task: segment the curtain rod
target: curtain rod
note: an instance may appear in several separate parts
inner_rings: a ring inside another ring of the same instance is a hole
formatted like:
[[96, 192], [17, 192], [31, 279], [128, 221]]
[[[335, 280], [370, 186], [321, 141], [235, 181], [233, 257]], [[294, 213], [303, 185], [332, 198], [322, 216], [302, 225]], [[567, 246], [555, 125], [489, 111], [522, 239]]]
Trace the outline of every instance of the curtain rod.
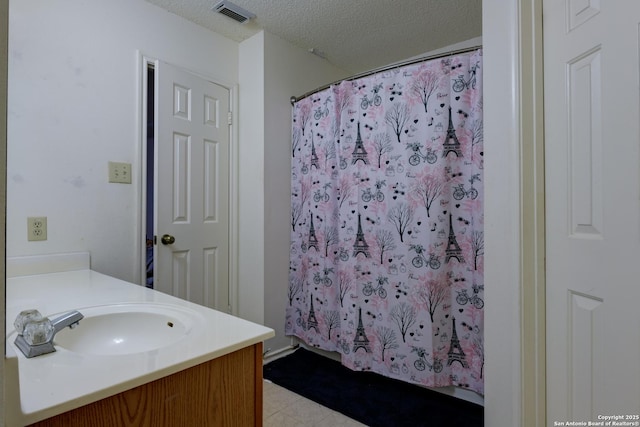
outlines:
[[471, 52], [482, 48], [482, 45], [475, 46], [437, 54], [411, 59], [398, 63], [396, 63], [378, 68], [335, 81], [308, 92], [298, 97], [293, 96], [289, 99], [292, 105], [296, 102], [309, 96], [324, 90], [335, 84], [345, 81], [351, 81], [371, 75], [382, 72], [418, 63], [440, 58]]

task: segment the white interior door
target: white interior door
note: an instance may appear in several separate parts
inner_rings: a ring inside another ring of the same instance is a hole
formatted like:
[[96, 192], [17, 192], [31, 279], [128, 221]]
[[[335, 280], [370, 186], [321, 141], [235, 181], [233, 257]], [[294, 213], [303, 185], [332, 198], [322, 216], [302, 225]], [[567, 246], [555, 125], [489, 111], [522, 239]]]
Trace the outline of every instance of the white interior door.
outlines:
[[621, 415], [632, 418], [619, 420], [637, 422], [640, 410], [640, 210], [639, 45], [640, 3], [636, 0], [545, 0], [543, 4], [545, 109], [545, 133], [547, 277], [547, 393], [548, 423], [571, 421], [603, 421], [599, 416]]
[[157, 240], [154, 270], [154, 288], [190, 301], [226, 312], [230, 312], [229, 297], [229, 155], [230, 151], [229, 110], [229, 90], [169, 64], [161, 62], [156, 67], [156, 146], [155, 223]]

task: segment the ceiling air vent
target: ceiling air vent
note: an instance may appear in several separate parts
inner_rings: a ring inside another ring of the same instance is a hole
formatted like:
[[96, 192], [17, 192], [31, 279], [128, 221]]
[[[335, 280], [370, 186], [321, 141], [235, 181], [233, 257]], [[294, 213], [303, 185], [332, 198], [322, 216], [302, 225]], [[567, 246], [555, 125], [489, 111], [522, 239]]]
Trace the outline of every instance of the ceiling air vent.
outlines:
[[256, 15], [226, 0], [222, 0], [216, 4], [213, 8], [213, 10], [226, 16], [240, 23], [245, 23], [256, 16]]

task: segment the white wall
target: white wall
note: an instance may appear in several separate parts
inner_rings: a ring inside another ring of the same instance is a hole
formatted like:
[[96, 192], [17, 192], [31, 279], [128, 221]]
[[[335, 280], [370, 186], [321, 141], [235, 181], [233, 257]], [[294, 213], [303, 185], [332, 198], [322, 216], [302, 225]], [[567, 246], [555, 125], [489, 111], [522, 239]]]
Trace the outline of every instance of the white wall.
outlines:
[[520, 274], [520, 213], [519, 206], [521, 161], [519, 149], [520, 139], [520, 98], [518, 76], [519, 53], [518, 49], [520, 25], [518, 13], [520, 6], [526, 4], [527, 0], [483, 0], [483, 79], [485, 172], [484, 176], [485, 206], [485, 346], [486, 353], [485, 376], [485, 425], [490, 426], [523, 426], [521, 415], [521, 398], [522, 394], [520, 340], [522, 310], [519, 292]]
[[264, 217], [264, 112], [265, 108], [264, 89], [264, 32], [260, 33], [242, 42], [239, 47], [239, 141], [238, 146], [239, 168], [238, 217], [239, 229], [238, 316], [262, 324], [264, 320], [264, 231], [263, 227]]
[[[238, 44], [141, 0], [88, 1], [84, 0], [22, 0], [10, 2], [9, 64], [7, 256], [89, 250], [92, 255], [92, 267], [99, 271], [128, 281], [139, 282], [139, 268], [135, 262], [141, 250], [139, 216], [140, 181], [139, 104], [137, 51], [184, 67], [228, 84], [237, 84], [238, 66]], [[133, 185], [109, 184], [107, 178], [107, 161], [129, 162], [133, 164]], [[26, 221], [27, 216], [46, 216], [48, 220], [48, 240], [43, 242], [27, 242]]]

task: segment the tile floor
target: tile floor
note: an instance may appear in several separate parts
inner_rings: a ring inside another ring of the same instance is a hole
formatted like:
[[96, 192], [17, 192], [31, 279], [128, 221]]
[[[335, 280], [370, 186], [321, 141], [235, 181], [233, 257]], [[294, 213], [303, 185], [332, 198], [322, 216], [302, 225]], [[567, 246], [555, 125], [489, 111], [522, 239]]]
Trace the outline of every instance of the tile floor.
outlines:
[[263, 423], [264, 427], [360, 427], [366, 426], [337, 412], [316, 403], [275, 384], [265, 380], [263, 390], [264, 395], [263, 412]]

